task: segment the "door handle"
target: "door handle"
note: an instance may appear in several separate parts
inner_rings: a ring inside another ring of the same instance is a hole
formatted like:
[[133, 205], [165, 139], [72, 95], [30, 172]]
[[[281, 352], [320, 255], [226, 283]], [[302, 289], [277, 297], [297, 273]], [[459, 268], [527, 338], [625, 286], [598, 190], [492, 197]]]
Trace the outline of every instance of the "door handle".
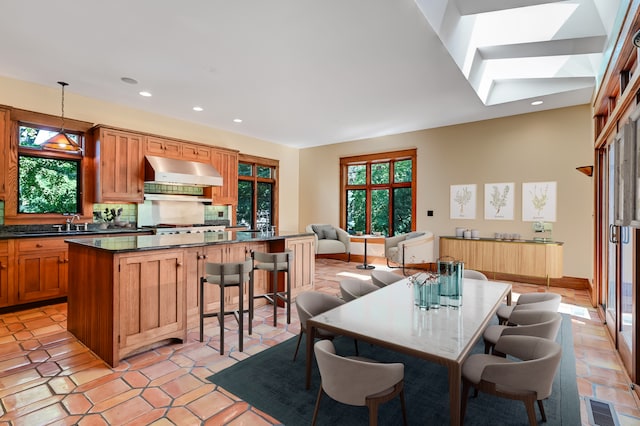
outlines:
[[630, 241], [630, 227], [628, 226], [627, 226], [619, 228], [621, 229], [622, 243], [624, 244], [628, 244]]
[[610, 224], [609, 227], [609, 242], [615, 244], [619, 243], [618, 242], [618, 237], [616, 231], [616, 225], [612, 224]]

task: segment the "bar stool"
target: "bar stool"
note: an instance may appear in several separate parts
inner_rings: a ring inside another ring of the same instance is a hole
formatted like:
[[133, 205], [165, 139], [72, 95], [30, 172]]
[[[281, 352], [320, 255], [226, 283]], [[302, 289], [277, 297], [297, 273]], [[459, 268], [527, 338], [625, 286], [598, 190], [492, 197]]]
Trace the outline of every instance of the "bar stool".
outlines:
[[[220, 328], [220, 354], [224, 353], [224, 317], [229, 314], [233, 314], [238, 322], [239, 326], [239, 350], [243, 352], [243, 317], [245, 312], [249, 312], [249, 317], [248, 334], [252, 335], [252, 328], [251, 319], [253, 315], [253, 304], [250, 298], [250, 305], [248, 311], [244, 309], [243, 301], [244, 297], [244, 283], [249, 282], [249, 294], [252, 295], [252, 268], [253, 266], [251, 258], [244, 261], [235, 263], [205, 263], [205, 276], [200, 278], [200, 342], [203, 342], [204, 332], [204, 318], [214, 317], [218, 317]], [[205, 300], [204, 295], [204, 287], [205, 283], [211, 284], [219, 286], [220, 292], [220, 308], [218, 312], [204, 313]], [[225, 310], [225, 288], [237, 287], [239, 292], [239, 296], [238, 311], [233, 310], [229, 311]]]
[[[252, 251], [251, 255], [253, 260], [253, 271], [258, 270], [271, 271], [273, 275], [272, 282], [272, 291], [269, 293], [250, 296], [250, 304], [251, 318], [253, 318], [253, 299], [260, 298], [264, 298], [273, 304], [274, 310], [273, 314], [274, 318], [273, 323], [274, 327], [277, 326], [277, 306], [278, 300], [283, 301], [286, 306], [287, 316], [287, 324], [291, 324], [291, 290], [290, 273], [291, 257], [293, 254], [291, 250], [286, 250], [285, 252], [273, 253], [265, 253]], [[286, 287], [285, 291], [278, 291], [278, 282], [277, 278], [278, 272], [286, 272], [287, 276]], [[255, 287], [251, 284], [251, 291]]]

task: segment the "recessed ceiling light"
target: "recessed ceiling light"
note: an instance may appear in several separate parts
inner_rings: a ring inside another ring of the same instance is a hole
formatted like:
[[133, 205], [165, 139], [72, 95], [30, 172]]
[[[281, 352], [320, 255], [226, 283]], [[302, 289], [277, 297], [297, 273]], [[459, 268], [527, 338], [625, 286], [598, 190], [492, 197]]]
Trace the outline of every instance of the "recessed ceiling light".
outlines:
[[139, 92], [140, 95], [144, 97], [150, 97], [153, 95], [149, 92], [145, 91], [143, 91]]
[[199, 106], [194, 106], [192, 109], [195, 111], [199, 112], [203, 111], [203, 108]]
[[232, 120], [234, 121], [232, 122], [239, 123], [240, 123], [244, 120], [237, 118]]
[[531, 105], [535, 106], [543, 104], [543, 101], [542, 100], [539, 100], [531, 102]]
[[128, 77], [123, 77], [122, 76], [121, 81], [128, 84], [137, 84], [138, 82], [138, 81], [132, 78]]

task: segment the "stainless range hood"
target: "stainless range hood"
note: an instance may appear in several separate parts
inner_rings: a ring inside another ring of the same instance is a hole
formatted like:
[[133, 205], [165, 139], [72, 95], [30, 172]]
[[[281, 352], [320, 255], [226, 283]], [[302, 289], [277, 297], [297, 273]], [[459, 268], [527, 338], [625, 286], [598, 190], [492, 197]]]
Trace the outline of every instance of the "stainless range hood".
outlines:
[[183, 160], [179, 160], [154, 156], [145, 156], [145, 182], [150, 183], [173, 185], [183, 185], [207, 187], [210, 186], [223, 186], [223, 180], [219, 172], [211, 164]]

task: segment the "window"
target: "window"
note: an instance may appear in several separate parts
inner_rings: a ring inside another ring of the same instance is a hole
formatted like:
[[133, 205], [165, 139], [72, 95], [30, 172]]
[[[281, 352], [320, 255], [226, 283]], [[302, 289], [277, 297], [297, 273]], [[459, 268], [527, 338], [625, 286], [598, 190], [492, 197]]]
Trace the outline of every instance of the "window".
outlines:
[[241, 154], [239, 158], [238, 175], [238, 190], [237, 225], [243, 225], [253, 229], [263, 229], [263, 227], [271, 226], [277, 224], [277, 177], [278, 161]]
[[[82, 212], [81, 189], [81, 154], [43, 150], [39, 144], [56, 134], [57, 130], [41, 126], [19, 123], [18, 128], [18, 189], [17, 212], [21, 214], [71, 213], [76, 214]], [[82, 146], [83, 139], [81, 134], [66, 131], [68, 135]]]
[[351, 234], [358, 232], [368, 233], [379, 232], [383, 235], [388, 236], [409, 232], [414, 229], [415, 219], [415, 206], [416, 174], [414, 169], [416, 161], [416, 149], [410, 150], [341, 158], [341, 181], [342, 189], [341, 194], [342, 226]]

